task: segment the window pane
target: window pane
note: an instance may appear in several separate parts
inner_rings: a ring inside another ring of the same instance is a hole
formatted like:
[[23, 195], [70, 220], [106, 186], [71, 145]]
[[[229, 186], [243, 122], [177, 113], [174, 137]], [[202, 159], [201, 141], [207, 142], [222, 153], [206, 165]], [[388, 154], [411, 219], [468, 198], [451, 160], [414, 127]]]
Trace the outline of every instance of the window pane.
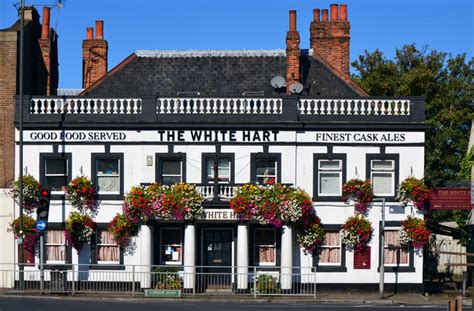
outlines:
[[394, 166], [393, 164], [393, 160], [373, 160], [372, 163], [372, 168], [378, 170], [392, 170]]
[[119, 174], [119, 159], [97, 159], [97, 171], [99, 175], [114, 174]]
[[46, 260], [53, 261], [66, 261], [65, 235], [63, 230], [57, 230], [49, 229], [46, 234]]
[[256, 230], [255, 235], [256, 244], [259, 245], [274, 245], [275, 243], [275, 231], [272, 229], [268, 229], [270, 230]]
[[276, 161], [270, 160], [257, 160], [256, 165], [256, 174], [259, 175], [270, 175], [274, 176], [276, 173]]
[[339, 246], [340, 244], [340, 233], [338, 232], [326, 232], [325, 237], [324, 245], [327, 246]]
[[392, 194], [394, 189], [393, 188], [393, 173], [384, 173], [374, 172], [372, 175], [372, 179], [374, 191], [374, 194]]
[[167, 175], [181, 175], [181, 160], [163, 160], [162, 163], [162, 174]]
[[181, 254], [182, 250], [181, 243], [181, 231], [174, 229], [165, 229], [161, 231], [161, 258], [162, 262], [181, 262]]
[[181, 235], [180, 230], [171, 229], [165, 230], [162, 230], [162, 244], [181, 244]]
[[321, 160], [319, 162], [321, 170], [322, 169], [336, 170], [335, 169], [339, 170], [341, 165], [339, 160]]
[[45, 164], [45, 169], [46, 175], [55, 174], [67, 175], [67, 160], [65, 159], [46, 159]]
[[257, 262], [262, 263], [274, 263], [275, 261], [275, 247], [271, 246], [273, 247], [258, 247], [257, 250]]
[[[230, 180], [230, 160], [228, 159], [218, 159], [217, 163], [218, 165], [217, 169], [218, 173], [218, 180], [224, 182], [229, 182]], [[214, 166], [215, 162], [214, 159], [207, 159], [206, 169], [208, 178], [209, 183], [210, 182], [214, 181]]]
[[110, 231], [104, 230], [99, 230], [97, 238], [98, 250], [97, 257], [98, 261], [110, 261], [119, 262], [119, 254], [120, 254], [118, 245], [114, 242], [113, 236]]
[[340, 174], [338, 173], [325, 173], [321, 172], [320, 175], [320, 194], [334, 194], [339, 195], [340, 193], [341, 185]]
[[45, 176], [45, 184], [51, 186], [51, 190], [54, 191], [61, 191], [63, 187], [65, 187], [67, 184], [67, 176]]
[[181, 176], [162, 176], [162, 183], [165, 185], [173, 185], [173, 184], [181, 182]]
[[98, 191], [101, 192], [114, 192], [119, 193], [120, 191], [120, 177], [118, 176], [98, 176], [97, 179], [98, 187]]
[[322, 247], [319, 256], [319, 263], [330, 263], [335, 264], [340, 262], [340, 249], [339, 247], [335, 248], [329, 247]]

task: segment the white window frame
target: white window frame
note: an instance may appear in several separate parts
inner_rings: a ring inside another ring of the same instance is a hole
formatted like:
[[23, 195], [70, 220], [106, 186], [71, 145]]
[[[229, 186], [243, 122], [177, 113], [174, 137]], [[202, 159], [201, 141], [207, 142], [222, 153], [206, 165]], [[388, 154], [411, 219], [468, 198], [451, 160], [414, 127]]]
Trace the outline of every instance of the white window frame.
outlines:
[[[218, 181], [216, 181], [220, 184], [230, 184], [232, 179], [232, 159], [229, 157], [224, 157], [226, 156], [222, 157], [218, 157], [217, 159], [214, 157], [210, 157], [206, 158], [206, 169], [207, 183], [210, 184], [214, 184], [214, 169], [212, 172], [212, 176], [209, 175], [208, 166], [211, 160], [212, 161], [217, 161], [218, 169]], [[224, 160], [228, 161], [229, 169], [228, 181], [222, 181], [220, 180], [219, 169], [219, 161], [221, 161]]]
[[[98, 192], [99, 195], [120, 195], [120, 190], [122, 186], [121, 184], [122, 180], [121, 175], [122, 174], [121, 169], [121, 159], [117, 157], [111, 157], [109, 158], [105, 157], [95, 158], [96, 172], [96, 177]], [[101, 191], [99, 185], [98, 187], [98, 183], [99, 177], [117, 177], [119, 181], [118, 190], [119, 191]], [[101, 174], [99, 171], [99, 164], [98, 166], [100, 160], [115, 160], [119, 163], [117, 163], [118, 167], [118, 173], [116, 174]]]
[[[160, 260], [160, 264], [165, 265], [174, 265], [174, 266], [178, 265], [182, 265], [183, 259], [183, 233], [181, 228], [174, 228], [170, 227], [168, 228], [160, 228], [160, 247], [159, 252]], [[177, 231], [179, 232], [180, 240], [179, 238], [180, 242], [179, 244], [168, 244], [166, 245], [174, 247], [178, 247], [180, 248], [180, 252], [179, 261], [165, 261], [163, 257], [162, 256], [162, 251], [164, 246], [163, 241], [163, 231], [167, 231], [165, 230], [173, 231]]]
[[[64, 239], [65, 243], [62, 244], [58, 243], [48, 243], [48, 239], [47, 234], [48, 236], [48, 231], [62, 231], [63, 235], [65, 232], [65, 230], [63, 229], [59, 229], [51, 228], [46, 231], [46, 237], [44, 240], [45, 250], [46, 264], [63, 264], [67, 263], [67, 243], [66, 239]], [[64, 257], [65, 259], [64, 261], [56, 260], [51, 260], [47, 259], [47, 247], [50, 246], [63, 246]]]
[[[342, 194], [343, 164], [343, 160], [341, 159], [319, 159], [317, 160], [318, 170], [318, 196], [320, 197], [324, 197], [341, 196]], [[323, 174], [324, 173], [333, 173], [331, 174], [337, 173], [339, 177], [339, 183], [340, 185], [338, 189], [339, 191], [336, 193], [321, 193], [321, 174]], [[322, 168], [320, 163], [324, 161], [327, 162], [339, 162], [339, 166], [336, 170], [336, 168]]]
[[[100, 232], [103, 231], [108, 231], [107, 228], [103, 229], [101, 228], [97, 228], [96, 231], [96, 252], [97, 264], [100, 265], [119, 265], [120, 263], [120, 256], [121, 256], [120, 252], [121, 252], [119, 245], [115, 243], [99, 243]], [[105, 247], [109, 246], [113, 246], [117, 247], [118, 251], [118, 260], [116, 261], [103, 261], [99, 260], [99, 249], [101, 246], [105, 246]]]
[[[66, 157], [47, 157], [45, 158], [44, 159], [44, 179], [46, 182], [48, 177], [56, 177], [60, 176], [61, 177], [65, 177], [66, 181], [66, 186], [68, 185], [69, 169], [69, 159]], [[64, 174], [48, 174], [48, 164], [47, 164], [49, 160], [64, 160], [65, 162], [65, 170]], [[57, 194], [61, 195], [65, 192], [62, 190], [54, 190], [50, 192], [52, 193], [50, 194]]]
[[[374, 187], [373, 178], [374, 174], [380, 173], [389, 174], [391, 175], [391, 192], [389, 193], [375, 193], [375, 186], [374, 189], [374, 195], [381, 196], [390, 197], [395, 196], [395, 160], [391, 159], [371, 159], [370, 162], [370, 179]], [[374, 162], [391, 162], [392, 164], [391, 169], [380, 169], [374, 168]]]
[[[339, 246], [338, 244], [339, 252], [339, 261], [337, 262], [321, 262], [319, 259], [318, 261], [318, 265], [321, 266], [340, 266], [342, 262], [342, 247], [341, 234], [339, 230], [329, 230], [326, 232], [335, 232], [339, 233]], [[336, 245], [325, 245], [324, 243], [320, 245], [320, 247], [321, 249], [326, 248], [336, 248]]]
[[[256, 261], [258, 257], [257, 254], [258, 256], [257, 250], [261, 247], [273, 247], [274, 254], [273, 259], [274, 257], [274, 262], [255, 262], [256, 265], [261, 266], [276, 266], [277, 255], [276, 248], [277, 250], [276, 243], [277, 245], [276, 236], [276, 229], [272, 228], [255, 228], [254, 233], [254, 260]], [[273, 231], [274, 237], [274, 243], [273, 245], [269, 245], [265, 244], [259, 245], [257, 243], [257, 232], [260, 231], [271, 231], [269, 230]]]
[[[165, 176], [168, 177], [179, 177], [180, 182], [184, 181], [183, 180], [183, 160], [180, 158], [162, 158], [164, 159], [160, 159], [160, 163], [159, 165], [161, 166], [160, 171], [161, 176], [160, 177], [161, 181], [163, 181]], [[167, 174], [163, 173], [164, 162], [179, 162], [180, 164], [180, 174]]]
[[[260, 178], [274, 178], [276, 184], [278, 181], [278, 160], [275, 158], [256, 158], [255, 161], [255, 182], [258, 184], [262, 184], [258, 182], [259, 177]], [[259, 160], [268, 162], [271, 161], [274, 163], [274, 168], [275, 174], [273, 175], [261, 175], [257, 174], [258, 170], [258, 168], [257, 164], [259, 161]]]
[[[407, 252], [407, 259], [408, 257], [407, 263], [393, 264], [383, 263], [384, 265], [384, 267], [409, 267], [410, 265], [410, 250], [408, 246], [406, 246]], [[384, 230], [384, 235], [386, 231], [399, 231], [400, 229], [400, 227], [393, 227], [389, 226], [391, 227], [385, 227]], [[383, 250], [388, 249], [388, 244], [387, 246], [383, 245]], [[400, 248], [406, 248], [404, 247], [403, 247], [399, 245]], [[386, 241], [384, 237], [384, 245]], [[384, 261], [386, 260], [385, 255], [384, 257]]]

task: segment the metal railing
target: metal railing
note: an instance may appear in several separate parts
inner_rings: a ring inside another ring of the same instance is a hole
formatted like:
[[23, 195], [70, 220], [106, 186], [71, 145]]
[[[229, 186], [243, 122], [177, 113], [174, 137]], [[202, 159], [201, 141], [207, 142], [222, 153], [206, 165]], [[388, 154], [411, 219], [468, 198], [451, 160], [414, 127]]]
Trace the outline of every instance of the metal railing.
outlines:
[[[136, 296], [148, 290], [175, 290], [180, 292], [184, 295], [214, 295], [237, 294], [257, 296], [307, 296], [316, 298], [316, 272], [311, 268], [296, 267], [292, 268], [272, 267], [202, 266], [187, 267], [181, 266], [153, 266], [129, 265], [117, 266], [113, 271], [110, 266], [69, 264], [51, 266], [42, 273], [37, 266], [25, 266], [22, 272], [17, 265], [11, 264], [0, 264], [0, 292], [15, 291], [38, 293], [97, 294], [104, 293]], [[24, 281], [20, 283], [20, 274], [23, 274]]]

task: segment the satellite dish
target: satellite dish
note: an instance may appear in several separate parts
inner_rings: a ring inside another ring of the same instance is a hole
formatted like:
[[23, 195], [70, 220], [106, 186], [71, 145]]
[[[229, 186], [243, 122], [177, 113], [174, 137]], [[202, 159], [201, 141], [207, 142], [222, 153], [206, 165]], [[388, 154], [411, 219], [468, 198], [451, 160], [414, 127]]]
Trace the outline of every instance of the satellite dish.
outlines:
[[302, 92], [303, 90], [303, 85], [300, 83], [295, 83], [291, 85], [290, 84], [290, 89], [291, 93], [296, 94], [298, 94]]
[[272, 87], [278, 89], [284, 87], [286, 84], [286, 82], [284, 78], [280, 76], [276, 76], [272, 78], [271, 83]]

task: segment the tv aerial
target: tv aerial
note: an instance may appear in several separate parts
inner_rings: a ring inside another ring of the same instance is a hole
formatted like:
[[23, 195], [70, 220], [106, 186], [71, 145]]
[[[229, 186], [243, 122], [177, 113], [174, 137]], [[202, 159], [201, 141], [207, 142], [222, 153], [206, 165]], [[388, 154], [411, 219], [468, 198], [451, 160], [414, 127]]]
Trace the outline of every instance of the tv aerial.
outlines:
[[303, 85], [300, 83], [293, 83], [295, 84], [291, 84], [289, 89], [292, 94], [300, 94], [303, 90]]
[[278, 89], [279, 89], [285, 86], [286, 84], [286, 83], [285, 79], [281, 76], [276, 76], [271, 79], [271, 84], [273, 88]]

